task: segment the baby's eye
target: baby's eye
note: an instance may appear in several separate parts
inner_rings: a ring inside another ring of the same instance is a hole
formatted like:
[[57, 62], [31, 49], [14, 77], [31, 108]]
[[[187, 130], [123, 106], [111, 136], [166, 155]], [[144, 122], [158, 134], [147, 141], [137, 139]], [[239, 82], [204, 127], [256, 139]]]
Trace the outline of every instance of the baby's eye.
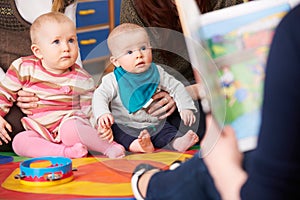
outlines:
[[133, 52], [134, 51], [131, 50], [127, 51], [127, 55], [128, 53], [129, 55], [133, 53]]
[[55, 44], [59, 44], [61, 42], [58, 40], [54, 40], [53, 43]]
[[142, 46], [140, 49], [143, 51], [144, 51], [148, 48], [146, 46]]
[[75, 41], [75, 39], [69, 39], [69, 43], [74, 43]]

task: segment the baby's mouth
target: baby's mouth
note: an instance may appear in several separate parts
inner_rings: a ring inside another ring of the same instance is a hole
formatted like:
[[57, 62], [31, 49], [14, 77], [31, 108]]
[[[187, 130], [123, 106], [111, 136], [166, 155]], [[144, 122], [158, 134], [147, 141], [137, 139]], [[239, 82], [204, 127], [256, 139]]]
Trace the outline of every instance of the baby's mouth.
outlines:
[[140, 62], [135, 66], [140, 66], [145, 64], [145, 62]]

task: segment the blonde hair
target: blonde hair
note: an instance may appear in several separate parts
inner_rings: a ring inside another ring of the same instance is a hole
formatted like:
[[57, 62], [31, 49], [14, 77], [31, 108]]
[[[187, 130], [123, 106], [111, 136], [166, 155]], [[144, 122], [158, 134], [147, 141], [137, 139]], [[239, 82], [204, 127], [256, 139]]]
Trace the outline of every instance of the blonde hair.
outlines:
[[55, 12], [64, 12], [65, 8], [66, 8], [65, 1], [66, 0], [53, 0], [52, 7], [52, 11]]
[[149, 39], [148, 35], [146, 31], [143, 27], [142, 27], [136, 24], [130, 23], [122, 23], [113, 29], [110, 33], [107, 39], [107, 41], [108, 47], [112, 54], [113, 54], [114, 49], [116, 48], [118, 44], [115, 41], [119, 36], [123, 34], [134, 33], [139, 31], [145, 33], [145, 35], [149, 41]]
[[64, 23], [70, 23], [74, 25], [74, 29], [75, 29], [75, 25], [73, 21], [68, 17], [64, 14], [59, 12], [50, 12], [45, 14], [44, 14], [35, 19], [30, 28], [30, 35], [32, 43], [36, 43], [38, 41], [39, 35], [39, 30], [44, 27], [45, 23], [48, 22], [53, 22], [61, 24]]

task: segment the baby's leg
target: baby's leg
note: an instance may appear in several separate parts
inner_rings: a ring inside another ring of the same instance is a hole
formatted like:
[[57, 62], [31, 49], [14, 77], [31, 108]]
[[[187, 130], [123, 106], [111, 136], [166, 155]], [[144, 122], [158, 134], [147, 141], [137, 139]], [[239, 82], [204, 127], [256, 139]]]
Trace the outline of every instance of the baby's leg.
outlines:
[[86, 123], [79, 119], [70, 119], [66, 121], [65, 121], [60, 130], [61, 130], [61, 137], [62, 141], [66, 144], [70, 144], [78, 142], [78, 141], [87, 146], [88, 150], [96, 151], [102, 153], [110, 158], [120, 158], [125, 156], [125, 150], [123, 146], [115, 142], [110, 143], [106, 140], [102, 140], [99, 136], [97, 130], [87, 123]]
[[13, 141], [13, 148], [14, 152], [20, 156], [30, 157], [53, 156], [62, 156], [72, 158], [79, 158], [84, 156], [87, 154], [87, 150], [85, 146], [80, 143], [77, 143], [71, 146], [66, 146], [65, 144], [61, 143], [54, 143], [45, 139], [38, 133], [34, 131], [25, 131], [18, 134], [17, 134]]
[[140, 132], [140, 134], [137, 139], [133, 141], [129, 147], [129, 150], [132, 152], [145, 152], [150, 153], [154, 151], [154, 147], [151, 141], [150, 135], [148, 131], [145, 129]]
[[174, 139], [174, 141], [172, 143], [173, 148], [178, 151], [180, 152], [184, 152], [185, 151], [195, 144], [199, 141], [199, 138], [196, 133], [191, 130], [189, 130], [186, 134], [180, 137]]

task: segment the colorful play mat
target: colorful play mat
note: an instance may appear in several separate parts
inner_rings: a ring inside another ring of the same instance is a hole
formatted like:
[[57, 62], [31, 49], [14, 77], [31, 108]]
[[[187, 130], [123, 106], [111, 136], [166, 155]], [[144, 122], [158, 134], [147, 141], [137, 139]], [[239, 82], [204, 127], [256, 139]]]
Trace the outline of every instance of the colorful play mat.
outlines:
[[[20, 163], [29, 158], [22, 158], [12, 154], [11, 156], [6, 153], [0, 153], [0, 161], [2, 157], [4, 162], [0, 164], [0, 181], [1, 185], [0, 192], [0, 199], [9, 200], [13, 200], [20, 199], [25, 200], [40, 199], [38, 200], [47, 199], [87, 199], [130, 200], [134, 200], [130, 184], [131, 173], [138, 164], [143, 163], [148, 163], [153, 165], [162, 169], [167, 169], [170, 164], [176, 160], [185, 160], [190, 158], [196, 152], [195, 148], [194, 150], [190, 150], [183, 154], [182, 153], [167, 151], [157, 151], [153, 153], [145, 154], [134, 154], [128, 155], [124, 158], [120, 159], [109, 159], [102, 156], [91, 156], [84, 158], [76, 159], [72, 159], [72, 165], [75, 170], [73, 173], [73, 180], [69, 182], [57, 185], [42, 187], [32, 186], [21, 184], [19, 179], [14, 178], [20, 173]], [[45, 163], [41, 162], [35, 164], [37, 168], [40, 167], [42, 168]]]

